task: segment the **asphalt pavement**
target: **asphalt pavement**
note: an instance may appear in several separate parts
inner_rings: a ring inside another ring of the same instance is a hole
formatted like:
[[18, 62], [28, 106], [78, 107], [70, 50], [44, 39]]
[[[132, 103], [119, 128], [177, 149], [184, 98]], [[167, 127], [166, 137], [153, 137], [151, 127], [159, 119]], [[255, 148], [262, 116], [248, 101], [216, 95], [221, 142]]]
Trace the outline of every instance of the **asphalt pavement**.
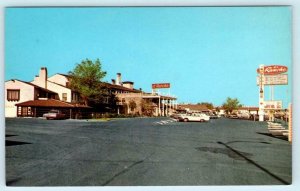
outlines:
[[159, 186], [192, 185], [284, 185], [292, 183], [292, 161], [291, 144], [287, 141], [273, 137], [268, 134], [266, 122], [258, 122], [223, 118], [204, 123], [194, 122], [177, 122], [169, 118], [142, 118], [118, 119], [105, 122], [101, 121], [81, 120], [48, 120], [33, 118], [6, 118], [6, 182], [8, 186]]

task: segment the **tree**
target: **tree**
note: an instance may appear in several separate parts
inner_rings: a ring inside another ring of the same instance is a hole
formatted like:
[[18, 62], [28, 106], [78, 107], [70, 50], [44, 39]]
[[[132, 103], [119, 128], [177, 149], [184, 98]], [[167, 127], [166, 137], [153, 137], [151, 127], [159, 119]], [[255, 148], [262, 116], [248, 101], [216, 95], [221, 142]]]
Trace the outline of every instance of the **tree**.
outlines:
[[199, 102], [201, 103], [197, 103], [197, 105], [204, 105], [208, 108], [206, 109], [210, 109], [210, 110], [214, 108], [213, 104], [208, 102]]
[[130, 100], [128, 106], [132, 112], [133, 111], [136, 109], [137, 105], [135, 101], [134, 100]]
[[151, 101], [147, 99], [146, 101], [144, 98], [141, 102], [141, 106], [142, 114], [147, 116], [151, 116], [153, 112], [153, 106]]
[[238, 99], [236, 98], [234, 98], [234, 99], [229, 97], [227, 98], [225, 104], [224, 102], [222, 106], [228, 114], [228, 112], [230, 113], [234, 110], [238, 109], [238, 108], [243, 106], [240, 104]]
[[106, 98], [109, 95], [107, 90], [101, 82], [101, 80], [105, 77], [106, 73], [105, 71], [102, 71], [100, 60], [98, 59], [94, 62], [91, 60], [87, 59], [80, 62], [82, 63], [75, 65], [77, 66], [73, 69], [74, 70], [69, 72], [70, 80], [70, 88], [73, 90], [78, 92], [81, 96], [85, 104], [85, 105], [89, 105], [91, 103], [96, 103], [103, 102]]

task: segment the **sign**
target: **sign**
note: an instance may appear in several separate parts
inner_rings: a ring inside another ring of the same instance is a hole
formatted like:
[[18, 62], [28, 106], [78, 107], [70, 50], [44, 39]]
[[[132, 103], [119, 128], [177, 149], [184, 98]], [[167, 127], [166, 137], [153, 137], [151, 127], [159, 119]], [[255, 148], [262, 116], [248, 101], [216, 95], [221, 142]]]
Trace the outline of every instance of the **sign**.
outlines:
[[282, 101], [264, 101], [264, 109], [282, 109]]
[[264, 66], [263, 70], [258, 68], [257, 71], [257, 73], [267, 75], [275, 75], [284, 73], [288, 71], [288, 68], [286, 66], [276, 65], [271, 65], [269, 66]]
[[[263, 83], [265, 85], [287, 85], [288, 83], [288, 75], [286, 74], [281, 74], [279, 75], [267, 75], [262, 78], [261, 79], [258, 75], [257, 80], [257, 85], [260, 85], [258, 84]], [[262, 79], [262, 83], [261, 81]]]
[[170, 88], [170, 83], [158, 83], [156, 84], [152, 84], [152, 89], [168, 88]]

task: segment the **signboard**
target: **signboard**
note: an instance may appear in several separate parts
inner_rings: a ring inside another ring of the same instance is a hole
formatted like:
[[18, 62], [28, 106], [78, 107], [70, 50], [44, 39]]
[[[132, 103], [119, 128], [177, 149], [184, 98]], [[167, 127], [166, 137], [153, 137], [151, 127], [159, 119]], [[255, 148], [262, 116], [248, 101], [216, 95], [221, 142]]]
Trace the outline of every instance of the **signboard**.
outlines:
[[286, 66], [276, 65], [272, 65], [268, 66], [264, 66], [263, 70], [259, 69], [258, 67], [257, 72], [257, 73], [267, 75], [275, 75], [284, 73], [288, 71], [288, 68]]
[[260, 79], [264, 85], [287, 85], [288, 83], [288, 75], [286, 74], [281, 74], [279, 75], [267, 75], [265, 76], [261, 79], [260, 78], [258, 75], [257, 80], [257, 85], [261, 84], [260, 83]]
[[170, 88], [170, 83], [158, 83], [156, 84], [152, 84], [152, 89], [168, 88]]
[[282, 101], [264, 101], [264, 109], [282, 109]]

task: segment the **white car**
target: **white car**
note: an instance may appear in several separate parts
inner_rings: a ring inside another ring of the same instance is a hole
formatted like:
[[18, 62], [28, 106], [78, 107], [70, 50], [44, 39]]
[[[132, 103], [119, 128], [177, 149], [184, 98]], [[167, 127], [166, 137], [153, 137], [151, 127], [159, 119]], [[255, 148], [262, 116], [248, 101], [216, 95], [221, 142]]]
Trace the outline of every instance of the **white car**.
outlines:
[[60, 110], [51, 110], [47, 113], [43, 114], [43, 117], [47, 119], [47, 120], [52, 119], [65, 119], [66, 117], [65, 113], [64, 115]]
[[171, 117], [175, 119], [179, 119], [178, 118], [184, 115], [186, 115], [186, 113], [175, 113], [170, 116]]
[[193, 113], [189, 114], [181, 115], [178, 119], [178, 121], [182, 121], [186, 122], [191, 121], [203, 122], [211, 120], [209, 119], [211, 118], [207, 115], [202, 113]]

